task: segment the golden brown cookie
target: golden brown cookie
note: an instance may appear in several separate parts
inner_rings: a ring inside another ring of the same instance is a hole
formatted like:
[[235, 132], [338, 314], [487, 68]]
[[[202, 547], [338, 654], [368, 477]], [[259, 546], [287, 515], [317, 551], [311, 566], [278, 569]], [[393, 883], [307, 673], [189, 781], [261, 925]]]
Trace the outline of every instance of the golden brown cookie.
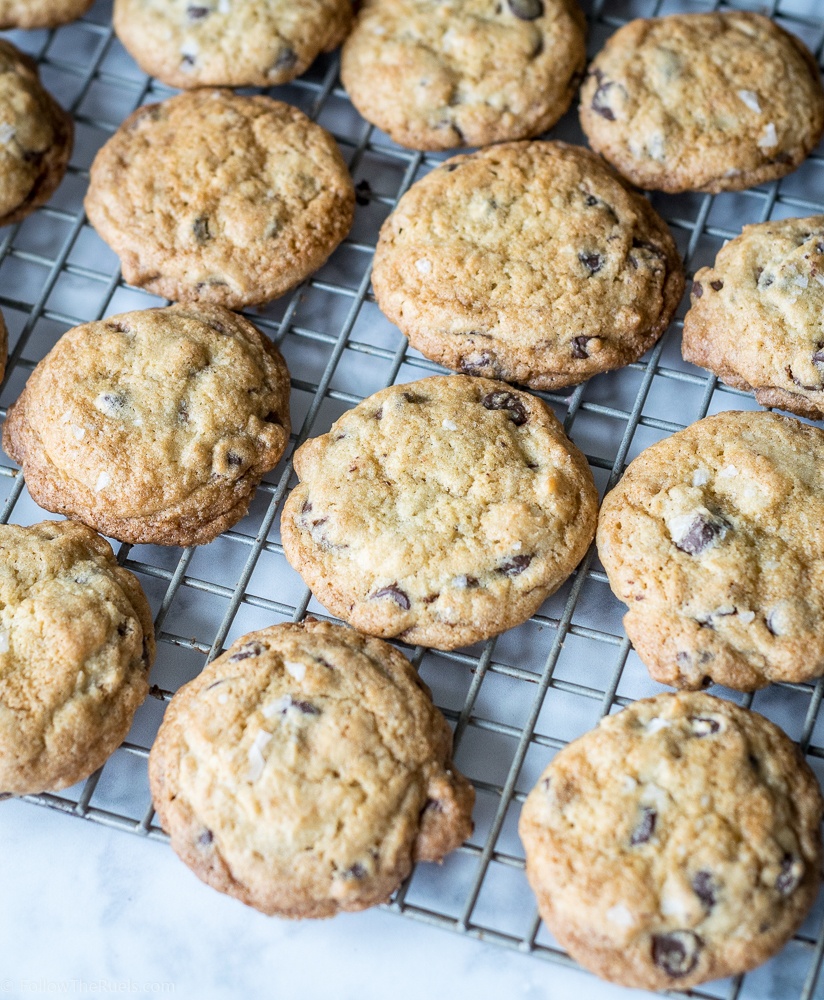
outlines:
[[0, 0], [0, 29], [9, 29], [16, 28], [29, 29], [55, 27], [75, 20], [88, 10], [95, 0]]
[[10, 408], [2, 434], [5, 451], [23, 467], [30, 493], [42, 507], [80, 519], [105, 534], [128, 542], [167, 545], [204, 544], [243, 517], [262, 475], [277, 464], [289, 439], [289, 376], [276, 347], [245, 318], [215, 306], [181, 305], [135, 312], [80, 326], [66, 333], [33, 372], [19, 400]]
[[745, 227], [742, 234], [721, 248], [713, 267], [704, 267], [696, 273], [692, 288], [691, 307], [685, 318], [682, 346], [684, 358], [717, 374], [725, 383], [753, 392], [761, 405], [779, 407], [816, 420], [824, 417], [824, 330], [820, 327], [824, 306], [824, 214], [807, 218], [775, 220]]
[[362, 115], [401, 145], [416, 149], [442, 150], [460, 146], [476, 146], [537, 135], [552, 126], [570, 106], [585, 65], [585, 20], [576, 0], [367, 0], [343, 49], [341, 78], [351, 100]]
[[177, 854], [204, 882], [266, 913], [294, 918], [331, 916], [340, 911], [356, 911], [386, 901], [410, 871], [414, 860], [439, 861], [471, 834], [474, 790], [451, 765], [451, 731], [409, 662], [390, 645], [340, 626], [310, 620], [302, 624], [281, 624], [244, 636], [173, 697], [149, 759], [152, 800]]
[[761, 14], [729, 10], [702, 14], [675, 14], [660, 18], [634, 20], [617, 31], [593, 60], [581, 92], [580, 119], [590, 144], [632, 182], [641, 187], [674, 192], [689, 190], [713, 192], [738, 190], [778, 178], [794, 170], [816, 146], [824, 129], [824, 95], [815, 58], [798, 38]]
[[0, 226], [18, 222], [48, 200], [63, 178], [73, 146], [73, 120], [41, 85], [35, 61], [5, 40], [0, 38]]
[[569, 385], [637, 360], [665, 331], [681, 297], [684, 282], [681, 259], [665, 223], [650, 206], [592, 152], [561, 142], [508, 143], [451, 159], [414, 184], [382, 227], [374, 262], [373, 283], [379, 307], [424, 355], [455, 370], [548, 389]]
[[822, 795], [812, 770], [786, 734], [762, 716], [703, 693], [664, 694], [632, 704], [559, 752], [526, 800], [518, 827], [526, 852], [527, 873], [544, 920], [559, 942], [585, 967], [612, 982], [651, 990], [678, 989], [749, 970], [778, 952], [802, 922], [815, 899], [822, 876]]
[[294, 454], [294, 468], [301, 480], [284, 507], [280, 529], [285, 553], [320, 601], [335, 614], [367, 633], [443, 649], [470, 644], [525, 621], [570, 575], [593, 539], [598, 497], [588, 465], [545, 404], [529, 394], [489, 379], [448, 375], [382, 389], [342, 416], [325, 435], [308, 441]]
[[264, 96], [246, 97], [224, 90], [202, 89], [137, 109], [98, 153], [93, 164], [85, 207], [92, 225], [120, 256], [125, 280], [172, 300], [201, 301], [236, 308], [275, 299], [321, 266], [349, 231], [354, 211], [354, 187], [334, 139], [297, 109]]
[[90, 775], [107, 760], [128, 733], [134, 714], [149, 692], [147, 678], [155, 653], [154, 631], [149, 606], [135, 575], [119, 566], [108, 543], [86, 527], [76, 523], [47, 521], [30, 527], [0, 524], [0, 793], [20, 795], [64, 788]]
[[789, 418], [763, 412], [725, 412], [704, 419], [643, 451], [630, 465], [620, 482], [604, 499], [598, 525], [598, 550], [613, 592], [629, 606], [623, 626], [654, 679], [677, 687], [696, 688], [715, 682], [741, 690], [754, 690], [774, 681], [800, 682], [824, 675], [824, 533], [820, 528], [824, 490], [824, 431]]
[[116, 0], [114, 7], [114, 27], [122, 43], [144, 71], [172, 87], [187, 88], [205, 86], [271, 86], [287, 82], [302, 74], [320, 53], [333, 50], [342, 42], [351, 27], [352, 17], [351, 0], [197, 0]]

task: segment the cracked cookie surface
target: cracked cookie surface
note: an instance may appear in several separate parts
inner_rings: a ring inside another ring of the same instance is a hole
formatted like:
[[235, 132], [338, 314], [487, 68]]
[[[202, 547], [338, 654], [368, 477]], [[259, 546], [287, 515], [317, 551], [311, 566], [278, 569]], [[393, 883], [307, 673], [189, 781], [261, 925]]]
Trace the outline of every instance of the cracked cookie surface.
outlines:
[[287, 559], [300, 572], [320, 602], [345, 621], [369, 633], [448, 650], [471, 643], [526, 620], [569, 576], [592, 541], [598, 498], [585, 458], [565, 435], [553, 414], [539, 399], [494, 380], [448, 375], [395, 386], [374, 394], [339, 419], [326, 435], [307, 441], [294, 455], [294, 468], [301, 481], [284, 506], [280, 530]]
[[335, 49], [348, 33], [352, 20], [351, 0], [197, 0], [116, 0], [114, 8], [114, 26], [120, 40], [145, 72], [174, 87], [189, 88], [207, 85], [267, 87], [287, 82], [302, 74], [320, 53]]
[[581, 92], [580, 119], [591, 146], [637, 186], [670, 192], [738, 190], [781, 177], [796, 168], [817, 145], [824, 128], [824, 94], [816, 61], [801, 41], [765, 16], [740, 10], [701, 14], [676, 14], [661, 18], [635, 20], [618, 30], [592, 62]]
[[777, 220], [748, 226], [720, 250], [713, 266], [697, 271], [692, 288], [691, 307], [685, 318], [682, 345], [683, 358], [716, 373], [727, 384], [753, 392], [760, 405], [779, 407], [816, 420], [824, 417], [824, 333], [820, 321], [824, 310], [824, 214], [807, 218]]
[[436, 150], [479, 145], [536, 135], [552, 126], [569, 107], [585, 65], [584, 18], [575, 0], [372, 0], [364, 5], [342, 53], [341, 79], [351, 99], [363, 116], [405, 147]]
[[354, 213], [354, 187], [334, 139], [297, 109], [264, 96], [245, 97], [226, 90], [202, 89], [137, 109], [96, 155], [84, 206], [93, 226], [120, 257], [125, 280], [172, 300], [201, 301], [236, 308], [275, 299], [322, 265], [349, 231]]
[[77, 522], [46, 522], [28, 527], [0, 524], [0, 793], [20, 795], [64, 788], [88, 776], [105, 762], [125, 738], [134, 714], [148, 693], [148, 674], [156, 652], [150, 607], [134, 574], [119, 566], [107, 541]]
[[95, 0], [0, 0], [0, 29], [9, 29], [18, 28], [27, 29], [55, 27], [75, 20], [88, 10]]
[[527, 874], [544, 920], [562, 945], [584, 966], [612, 982], [651, 990], [678, 989], [749, 970], [776, 953], [800, 925], [814, 901], [821, 878], [821, 794], [815, 776], [794, 744], [779, 728], [760, 715], [703, 693], [680, 693], [646, 699], [602, 720], [599, 726], [558, 753], [527, 798], [518, 827], [526, 852]]
[[416, 183], [403, 197], [382, 228], [374, 262], [373, 283], [379, 307], [424, 355], [458, 371], [549, 389], [569, 385], [637, 360], [665, 331], [681, 297], [684, 280], [680, 256], [666, 225], [643, 197], [631, 191], [615, 173], [590, 151], [563, 143], [535, 141], [504, 144], [449, 160]]
[[439, 861], [471, 834], [474, 790], [451, 765], [452, 733], [407, 659], [390, 645], [340, 626], [310, 620], [304, 623], [275, 626], [244, 636], [173, 697], [150, 755], [149, 772], [153, 803], [178, 855], [203, 881], [264, 912], [294, 918], [331, 916], [340, 911], [356, 911], [385, 901], [409, 873], [414, 860]]
[[31, 496], [43, 507], [78, 518], [107, 535], [133, 543], [186, 545], [206, 543], [243, 517], [261, 477], [278, 463], [289, 437], [289, 379], [286, 366], [274, 345], [247, 320], [218, 306], [180, 305], [131, 313], [80, 326], [66, 333], [33, 371], [20, 398], [11, 406], [3, 431], [3, 447], [23, 468]]
[[613, 592], [630, 607], [623, 623], [642, 661], [656, 680], [679, 687], [696, 688], [714, 682], [741, 690], [754, 690], [774, 681], [801, 682], [824, 674], [824, 638], [820, 625], [824, 612], [824, 536], [820, 528], [824, 475], [824, 431], [778, 415], [764, 412], [725, 412], [704, 419], [643, 451], [630, 465], [620, 482], [604, 499], [598, 526], [598, 550]]
[[48, 200], [64, 176], [73, 145], [73, 120], [41, 85], [35, 61], [5, 40], [0, 38], [0, 226], [18, 222]]

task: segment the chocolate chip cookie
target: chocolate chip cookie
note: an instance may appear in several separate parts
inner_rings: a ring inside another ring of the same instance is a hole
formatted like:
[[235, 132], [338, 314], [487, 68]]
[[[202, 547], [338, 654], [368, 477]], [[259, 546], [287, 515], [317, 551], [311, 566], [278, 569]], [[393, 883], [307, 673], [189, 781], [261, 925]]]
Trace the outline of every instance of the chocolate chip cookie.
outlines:
[[401, 145], [416, 149], [436, 150], [479, 145], [537, 135], [555, 123], [569, 107], [585, 66], [585, 20], [576, 0], [369, 0], [363, 7], [343, 51], [340, 77], [353, 103], [363, 116]]
[[616, 32], [593, 61], [581, 91], [580, 119], [591, 145], [637, 186], [670, 192], [738, 190], [778, 178], [794, 170], [816, 146], [824, 129], [824, 93], [816, 60], [800, 40], [763, 15], [732, 10], [705, 14], [675, 14], [662, 18], [634, 20]]
[[714, 265], [697, 271], [692, 288], [691, 307], [685, 318], [682, 350], [685, 359], [716, 373], [726, 384], [755, 392], [755, 399], [764, 406], [776, 406], [817, 420], [824, 416], [824, 332], [819, 321], [824, 311], [824, 214], [807, 218], [777, 220], [744, 227], [742, 234], [721, 248]]
[[439, 861], [471, 833], [474, 790], [451, 765], [452, 733], [407, 659], [387, 644], [340, 626], [310, 620], [302, 624], [282, 624], [243, 637], [174, 696], [150, 755], [149, 772], [154, 806], [177, 854], [204, 882], [266, 913], [294, 918], [331, 916], [340, 911], [356, 911], [386, 901], [410, 871], [414, 860]]
[[4, 39], [0, 39], [0, 226], [18, 222], [48, 200], [63, 178], [73, 146], [73, 120], [40, 84], [37, 67], [33, 60]]
[[367, 633], [447, 650], [494, 635], [527, 619], [567, 578], [583, 556], [593, 536], [598, 498], [587, 463], [541, 400], [498, 381], [462, 376], [432, 377], [382, 390], [342, 416], [328, 433], [306, 442], [294, 455], [294, 468], [302, 482], [292, 491], [282, 514], [281, 533], [285, 554], [323, 604], [335, 614]]
[[3, 431], [3, 448], [23, 467], [30, 494], [44, 508], [74, 517], [108, 535], [126, 542], [181, 546], [206, 543], [243, 517], [261, 477], [278, 463], [289, 437], [289, 378], [284, 362], [274, 345], [247, 320], [219, 307], [176, 305], [168, 308], [129, 313], [78, 327], [66, 333], [33, 371], [20, 398], [10, 407]]
[[380, 308], [424, 355], [455, 370], [522, 383], [538, 390], [570, 385], [637, 360], [665, 331], [681, 297], [684, 282], [681, 260], [667, 227], [651, 207], [590, 151], [563, 143], [535, 141], [505, 144], [453, 158], [424, 177], [407, 192], [382, 227], [375, 258], [373, 284]]
[[801, 682], [824, 674], [824, 541], [819, 510], [824, 490], [824, 431], [778, 415], [762, 412], [726, 412], [704, 419], [643, 451], [631, 464], [616, 488], [604, 499], [598, 529], [598, 550], [614, 594], [630, 606], [623, 622], [638, 654], [656, 680], [679, 687], [696, 688], [715, 682], [741, 690], [754, 690], [774, 681]]
[[86, 777], [103, 764], [125, 738], [134, 714], [149, 692], [147, 678], [155, 653], [154, 631], [149, 606], [135, 575], [119, 566], [108, 543], [86, 527], [74, 522], [46, 522], [29, 527], [0, 524], [0, 794], [20, 795], [64, 788]]
[[296, 108], [264, 96], [246, 97], [224, 90], [203, 89], [174, 97], [162, 103], [144, 106], [132, 114], [99, 152], [93, 163], [85, 209], [96, 230], [120, 256], [125, 280], [172, 300], [209, 302], [235, 309], [278, 297], [322, 265], [351, 228], [355, 188], [334, 139]]
[[303, 73], [320, 53], [333, 50], [342, 42], [351, 27], [353, 9], [349, 0], [171, 0], [114, 0], [114, 27], [122, 43], [144, 71], [172, 87], [189, 88], [207, 85], [267, 87], [288, 82]]
[[16, 28], [29, 29], [55, 27], [75, 20], [88, 10], [95, 0], [0, 0], [0, 29], [11, 29]]
[[648, 698], [602, 720], [599, 726], [558, 753], [526, 800], [518, 827], [526, 852], [528, 878], [537, 896], [541, 915], [560, 943], [586, 968], [615, 983], [651, 990], [677, 989], [750, 970], [777, 952], [800, 925], [813, 903], [821, 880], [822, 854], [821, 834], [822, 798], [815, 776], [795, 746], [781, 730], [762, 716], [703, 693], [680, 693]]

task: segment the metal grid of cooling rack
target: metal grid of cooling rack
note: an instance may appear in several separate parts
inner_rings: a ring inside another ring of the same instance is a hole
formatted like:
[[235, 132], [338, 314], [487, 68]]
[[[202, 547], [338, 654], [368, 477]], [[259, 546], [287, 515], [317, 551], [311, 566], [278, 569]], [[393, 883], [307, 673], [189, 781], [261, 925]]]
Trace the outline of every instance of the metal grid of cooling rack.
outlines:
[[[662, 688], [650, 681], [621, 629], [622, 606], [609, 592], [605, 575], [591, 551], [571, 580], [527, 623], [485, 644], [452, 653], [406, 649], [455, 728], [456, 763], [474, 782], [478, 794], [475, 835], [436, 872], [420, 865], [387, 906], [388, 910], [556, 962], [573, 964], [541, 925], [523, 873], [523, 853], [515, 831], [521, 802], [554, 751], [596, 724], [601, 715]], [[10, 38], [37, 58], [45, 83], [75, 115], [78, 139], [67, 177], [50, 203], [24, 222], [0, 231], [0, 303], [9, 325], [12, 351], [0, 398], [0, 416], [16, 398], [32, 368], [65, 330], [81, 322], [162, 302], [122, 283], [115, 257], [91, 230], [81, 209], [90, 163], [97, 149], [136, 106], [169, 93], [137, 70], [111, 32], [111, 0], [99, 0], [84, 18], [55, 32], [11, 32]], [[117, 558], [139, 576], [155, 610], [159, 650], [152, 691], [126, 742], [99, 773], [63, 793], [27, 797], [34, 803], [151, 838], [167, 839], [153, 819], [144, 765], [166, 701], [211, 658], [241, 634], [263, 625], [325, 613], [284, 560], [277, 527], [281, 503], [294, 480], [288, 458], [264, 481], [246, 518], [206, 548], [185, 550], [119, 545]], [[379, 227], [402, 193], [441, 157], [401, 150], [357, 116], [339, 85], [337, 58], [325, 56], [300, 80], [270, 92], [300, 107], [335, 135], [360, 187], [354, 231], [321, 271], [288, 296], [249, 316], [279, 344], [292, 370], [294, 444], [325, 431], [339, 414], [384, 385], [444, 371], [415, 352], [378, 311], [370, 291], [370, 265]], [[718, 409], [757, 409], [750, 396], [722, 385], [679, 358], [680, 319], [642, 361], [561, 394], [542, 394], [588, 457], [602, 492], [614, 483], [629, 460], [653, 442]], [[671, 225], [690, 273], [711, 260], [722, 244], [749, 222], [824, 211], [824, 155], [820, 152], [785, 180], [738, 194], [653, 196], [653, 204]], [[590, 53], [630, 17], [729, 7], [764, 11], [801, 36], [822, 60], [824, 13], [819, 0], [772, 0], [771, 4], [709, 0], [592, 0], [583, 3], [590, 25]], [[821, 902], [781, 955], [759, 971], [690, 992], [711, 999], [824, 996], [818, 978], [824, 952], [824, 907]], [[718, 691], [773, 718], [800, 743], [820, 777], [824, 774], [824, 679], [815, 685], [777, 685], [749, 697]], [[0, 456], [0, 520], [30, 523], [44, 516], [28, 497], [22, 475]], [[553, 129], [552, 137], [584, 142], [573, 111]]]

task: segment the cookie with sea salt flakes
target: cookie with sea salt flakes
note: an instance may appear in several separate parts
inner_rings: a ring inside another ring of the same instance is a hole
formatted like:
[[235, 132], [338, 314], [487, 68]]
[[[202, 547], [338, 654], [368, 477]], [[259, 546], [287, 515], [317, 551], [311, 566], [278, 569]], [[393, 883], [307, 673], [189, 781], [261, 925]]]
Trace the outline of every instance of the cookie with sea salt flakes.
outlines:
[[702, 693], [663, 694], [632, 704], [559, 752], [526, 799], [518, 828], [525, 847], [527, 876], [537, 896], [541, 915], [561, 944], [585, 967], [614, 983], [652, 990], [677, 989], [750, 970], [776, 953], [800, 925], [814, 902], [821, 879], [822, 857], [821, 831], [822, 796], [815, 776], [796, 747], [779, 728], [760, 715]]
[[778, 415], [764, 412], [725, 412], [704, 419], [643, 451], [630, 465], [620, 483], [604, 498], [598, 528], [598, 550], [613, 592], [629, 606], [623, 626], [654, 679], [677, 687], [696, 688], [715, 682], [741, 690], [754, 690], [774, 681], [800, 682], [824, 675], [824, 534], [820, 529], [824, 476], [824, 431]]
[[0, 29], [9, 29], [18, 28], [27, 29], [55, 27], [75, 20], [88, 10], [95, 0], [0, 0]]
[[585, 20], [576, 0], [366, 0], [342, 52], [341, 79], [356, 109], [400, 144], [414, 149], [442, 150], [460, 146], [476, 146], [537, 135], [552, 126], [569, 108], [585, 66]]
[[592, 146], [637, 186], [670, 192], [738, 190], [779, 178], [795, 169], [817, 145], [824, 129], [824, 98], [817, 61], [801, 41], [763, 15], [733, 10], [700, 14], [675, 14], [660, 18], [635, 20], [616, 31], [593, 61], [581, 91], [580, 115], [582, 127]]
[[23, 795], [64, 788], [84, 778], [101, 766], [125, 738], [135, 713], [148, 693], [148, 674], [154, 658], [155, 644], [151, 612], [139, 583], [132, 573], [119, 566], [108, 543], [87, 527], [71, 522], [48, 521], [29, 527], [0, 524], [0, 794]]
[[320, 53], [331, 51], [341, 43], [352, 25], [352, 0], [174, 0], [114, 0], [114, 29], [125, 47], [146, 73], [173, 87], [189, 88], [207, 85], [267, 87], [288, 82], [303, 73]]
[[262, 476], [277, 464], [289, 439], [289, 377], [284, 361], [273, 344], [243, 317], [214, 306], [178, 305], [167, 308], [128, 313], [80, 326], [66, 333], [33, 371], [19, 399], [10, 407], [3, 430], [3, 448], [22, 466], [32, 498], [46, 509], [69, 515], [120, 541], [166, 545], [204, 544], [241, 519]]
[[535, 141], [503, 144], [451, 159], [425, 176], [406, 193], [382, 227], [373, 270], [373, 285], [380, 308], [424, 355], [454, 370], [521, 383], [538, 390], [570, 385], [637, 360], [665, 331], [681, 297], [684, 282], [681, 260], [667, 226], [644, 198], [632, 191], [601, 159], [585, 149], [563, 143]]
[[354, 211], [354, 186], [333, 137], [296, 108], [265, 96], [242, 96], [227, 90], [201, 89], [137, 109], [99, 151], [92, 166], [85, 208], [92, 225], [119, 255], [125, 280], [169, 299], [208, 302], [236, 309], [276, 298], [320, 267], [350, 230]]
[[807, 218], [776, 220], [744, 227], [743, 233], [720, 249], [714, 265], [697, 271], [692, 288], [691, 307], [685, 316], [682, 346], [683, 358], [716, 373], [725, 383], [753, 392], [761, 405], [779, 407], [817, 420], [824, 416], [824, 334], [820, 322], [824, 311], [824, 214]]
[[418, 860], [439, 861], [472, 833], [473, 788], [451, 765], [452, 732], [407, 659], [390, 645], [341, 626], [310, 620], [303, 623], [276, 625], [243, 637], [174, 696], [150, 754], [149, 775], [154, 806], [176, 852], [202, 881], [264, 912], [292, 918], [331, 916], [340, 911], [356, 911], [386, 901]]
[[35, 62], [4, 39], [0, 39], [0, 226], [18, 222], [48, 200], [64, 176], [73, 145], [73, 120], [42, 86]]
[[326, 434], [306, 442], [294, 455], [294, 468], [301, 481], [284, 506], [280, 530], [286, 557], [308, 583], [318, 600], [338, 616], [367, 633], [447, 650], [494, 635], [527, 619], [566, 580], [585, 553], [593, 537], [598, 500], [589, 466], [543, 401], [494, 380], [447, 375], [395, 386], [378, 392], [341, 417]]

